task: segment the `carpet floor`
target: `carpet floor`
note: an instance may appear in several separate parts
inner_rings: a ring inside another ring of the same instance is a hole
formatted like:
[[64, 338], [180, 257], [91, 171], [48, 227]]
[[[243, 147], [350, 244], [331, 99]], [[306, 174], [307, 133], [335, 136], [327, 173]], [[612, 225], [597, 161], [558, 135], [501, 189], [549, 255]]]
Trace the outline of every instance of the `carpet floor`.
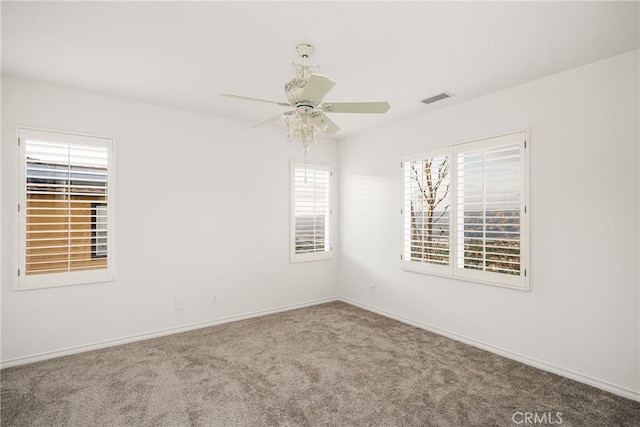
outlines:
[[640, 422], [640, 403], [549, 373], [340, 302], [334, 302], [315, 306], [6, 369], [1, 372], [1, 426], [289, 426], [499, 426], [532, 425], [595, 426], [638, 426]]

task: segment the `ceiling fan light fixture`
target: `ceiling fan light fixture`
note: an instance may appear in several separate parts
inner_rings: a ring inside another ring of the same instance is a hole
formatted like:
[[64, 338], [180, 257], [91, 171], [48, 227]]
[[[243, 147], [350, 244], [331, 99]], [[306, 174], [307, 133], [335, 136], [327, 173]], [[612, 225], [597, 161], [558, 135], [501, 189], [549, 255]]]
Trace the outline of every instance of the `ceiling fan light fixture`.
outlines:
[[304, 106], [300, 106], [293, 111], [284, 114], [285, 133], [290, 142], [300, 144], [303, 148], [305, 155], [312, 143], [317, 143], [318, 138], [323, 135], [327, 128], [322, 117], [318, 118], [318, 114], [314, 113], [312, 107]]

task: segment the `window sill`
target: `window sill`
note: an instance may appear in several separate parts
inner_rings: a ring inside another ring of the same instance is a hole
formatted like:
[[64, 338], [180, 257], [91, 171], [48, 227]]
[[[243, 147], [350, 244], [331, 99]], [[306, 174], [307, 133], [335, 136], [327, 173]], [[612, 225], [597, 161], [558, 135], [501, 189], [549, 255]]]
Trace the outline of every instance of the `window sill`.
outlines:
[[422, 270], [421, 269], [402, 266], [401, 270], [411, 273], [416, 273], [433, 276], [441, 277], [457, 281], [461, 281], [470, 283], [474, 283], [509, 289], [527, 292], [531, 291], [528, 279], [524, 279], [524, 285], [519, 285], [513, 284], [501, 283], [469, 277], [459, 276], [455, 276], [450, 274], [446, 274]]
[[323, 252], [321, 253], [297, 254], [292, 254], [290, 258], [290, 263], [294, 264], [297, 263], [313, 262], [317, 261], [321, 261], [330, 260], [334, 258], [332, 252]]

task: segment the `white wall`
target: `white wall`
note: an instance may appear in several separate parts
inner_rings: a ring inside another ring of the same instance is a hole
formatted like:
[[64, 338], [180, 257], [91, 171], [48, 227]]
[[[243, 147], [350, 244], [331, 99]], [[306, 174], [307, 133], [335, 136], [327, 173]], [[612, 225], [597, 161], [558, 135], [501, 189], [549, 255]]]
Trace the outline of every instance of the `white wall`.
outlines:
[[[477, 344], [631, 397], [639, 398], [639, 228], [639, 57], [636, 51], [408, 119], [340, 142], [340, 238], [339, 293], [346, 299], [431, 327], [440, 329]], [[402, 271], [399, 266], [400, 153], [481, 138], [524, 128], [530, 128], [531, 184], [531, 293]], [[369, 284], [377, 285], [372, 295]]]
[[[325, 299], [335, 296], [434, 328], [485, 347], [632, 397], [639, 397], [639, 221], [640, 215], [638, 57], [637, 51], [412, 118], [336, 144], [328, 141], [311, 148], [310, 160], [336, 163], [339, 154], [340, 231], [338, 260], [298, 264], [288, 264], [289, 159], [302, 159], [300, 148], [285, 143], [280, 129], [248, 129], [246, 124], [214, 117], [14, 79], [2, 79], [2, 287], [2, 361], [14, 363], [76, 347], [269, 309]], [[400, 153], [494, 135], [524, 128], [531, 130], [532, 291], [527, 293], [399, 270]], [[14, 291], [16, 212], [12, 208], [17, 186], [15, 130], [18, 124], [116, 137], [117, 141], [118, 280], [113, 283], [29, 291]], [[184, 298], [185, 310], [174, 311], [174, 299]], [[209, 295], [216, 292], [220, 304], [209, 304]], [[247, 247], [253, 248], [252, 260], [246, 260]], [[251, 210], [242, 209], [251, 198]]]
[[[289, 264], [289, 160], [303, 158], [302, 148], [287, 143], [282, 129], [270, 128], [250, 129], [247, 124], [204, 115], [57, 87], [4, 78], [2, 84], [2, 286], [2, 361], [28, 360], [36, 355], [150, 332], [328, 298], [336, 295], [337, 260]], [[117, 282], [110, 283], [14, 292], [16, 211], [11, 208], [16, 200], [17, 178], [16, 128], [23, 125], [116, 137], [117, 196]], [[326, 141], [312, 147], [308, 159], [336, 164], [336, 142]], [[173, 301], [178, 298], [184, 299], [185, 310], [175, 311]], [[219, 303], [213, 306], [209, 300], [212, 293], [217, 293]]]

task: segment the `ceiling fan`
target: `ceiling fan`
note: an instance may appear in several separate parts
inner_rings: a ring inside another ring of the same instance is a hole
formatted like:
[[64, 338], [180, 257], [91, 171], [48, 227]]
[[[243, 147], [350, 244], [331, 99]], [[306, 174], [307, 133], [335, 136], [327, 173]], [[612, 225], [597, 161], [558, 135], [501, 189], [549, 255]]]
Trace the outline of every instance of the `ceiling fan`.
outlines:
[[301, 143], [306, 153], [311, 143], [316, 141], [320, 135], [337, 133], [341, 129], [324, 113], [385, 113], [390, 107], [389, 102], [323, 102], [324, 97], [334, 86], [335, 82], [325, 75], [313, 73], [312, 68], [308, 63], [309, 56], [314, 52], [314, 48], [309, 44], [299, 44], [295, 50], [302, 59], [302, 64], [294, 64], [296, 75], [294, 79], [286, 83], [284, 88], [288, 102], [278, 101], [231, 93], [220, 93], [220, 95], [230, 97], [275, 104], [284, 107], [293, 107], [294, 109], [259, 123], [253, 126], [263, 125], [284, 117], [287, 134], [290, 140]]

